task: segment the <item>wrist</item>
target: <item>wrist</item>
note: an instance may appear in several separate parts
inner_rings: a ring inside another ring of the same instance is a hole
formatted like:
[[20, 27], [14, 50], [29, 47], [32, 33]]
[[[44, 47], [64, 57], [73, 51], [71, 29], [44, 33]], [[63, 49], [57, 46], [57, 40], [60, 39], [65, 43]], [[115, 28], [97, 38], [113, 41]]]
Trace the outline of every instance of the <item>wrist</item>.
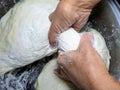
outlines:
[[86, 14], [90, 14], [92, 10], [91, 5], [89, 5], [89, 2], [85, 2], [84, 0], [83, 1], [79, 0], [61, 0], [60, 3], [62, 3], [63, 7], [64, 5], [64, 10], [68, 12], [71, 11], [73, 11], [73, 13], [78, 13], [82, 15]]
[[108, 74], [101, 76], [96, 79], [93, 79], [90, 85], [92, 86], [88, 87], [91, 89], [89, 90], [119, 90], [120, 88], [120, 83], [113, 78], [113, 77]]
[[[97, 78], [93, 78], [91, 81], [91, 88], [90, 86], [91, 90], [103, 90], [102, 87], [103, 89], [103, 85], [107, 84], [107, 83], [111, 81], [111, 77], [108, 75], [102, 75], [104, 76], [100, 76]], [[104, 83], [105, 83], [105, 84], [104, 84]]]

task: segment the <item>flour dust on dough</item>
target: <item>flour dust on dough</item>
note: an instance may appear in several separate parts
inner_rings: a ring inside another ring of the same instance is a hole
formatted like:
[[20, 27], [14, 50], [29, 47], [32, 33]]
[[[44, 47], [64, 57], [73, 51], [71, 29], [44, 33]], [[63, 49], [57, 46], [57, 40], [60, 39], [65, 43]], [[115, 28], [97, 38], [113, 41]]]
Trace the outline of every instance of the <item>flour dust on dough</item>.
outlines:
[[56, 49], [51, 49], [49, 44], [48, 37], [48, 33], [50, 25], [49, 16], [55, 9], [57, 5], [58, 1], [59, 0], [21, 0], [20, 2], [16, 4], [13, 8], [10, 9], [6, 15], [1, 18], [0, 23], [0, 75], [11, 70], [27, 65], [46, 56], [54, 53], [55, 51], [56, 53]]

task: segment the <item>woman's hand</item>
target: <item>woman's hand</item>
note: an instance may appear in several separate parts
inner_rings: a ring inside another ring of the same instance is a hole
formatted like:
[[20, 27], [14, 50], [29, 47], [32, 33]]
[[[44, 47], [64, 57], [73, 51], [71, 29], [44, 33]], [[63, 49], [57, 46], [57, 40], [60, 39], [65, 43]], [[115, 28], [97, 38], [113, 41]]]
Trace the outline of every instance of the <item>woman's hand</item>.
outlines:
[[88, 20], [88, 19], [93, 7], [101, 0], [60, 0], [60, 1], [56, 9], [50, 16], [51, 25], [48, 37], [49, 39], [49, 43], [50, 41], [51, 46], [55, 47], [57, 45], [56, 40], [57, 36], [62, 32], [63, 32], [71, 27], [72, 27], [77, 31], [79, 32], [84, 25], [85, 25]]
[[[80, 42], [80, 44], [77, 50], [66, 52], [59, 56], [58, 61], [59, 68], [56, 70], [56, 74], [60, 77], [67, 80], [71, 81], [73, 83], [80, 89], [81, 87], [85, 89], [86, 90], [104, 90], [106, 89], [96, 88], [95, 86], [99, 87], [98, 86], [102, 85], [103, 82], [108, 81], [109, 81], [108, 77], [110, 77], [108, 73], [107, 69], [102, 59], [95, 49], [93, 48], [92, 43], [92, 42], [94, 39], [90, 33], [86, 33], [88, 34], [84, 34]], [[107, 88], [106, 90], [109, 90]], [[101, 81], [101, 84], [100, 83]]]

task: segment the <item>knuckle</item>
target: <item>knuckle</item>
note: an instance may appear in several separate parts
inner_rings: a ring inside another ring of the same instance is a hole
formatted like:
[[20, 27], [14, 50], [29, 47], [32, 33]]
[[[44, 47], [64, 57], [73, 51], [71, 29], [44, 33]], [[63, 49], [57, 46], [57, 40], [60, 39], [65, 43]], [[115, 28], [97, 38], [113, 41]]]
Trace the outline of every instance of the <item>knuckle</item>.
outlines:
[[60, 65], [65, 65], [65, 55], [60, 55], [58, 58], [58, 62], [56, 62]]

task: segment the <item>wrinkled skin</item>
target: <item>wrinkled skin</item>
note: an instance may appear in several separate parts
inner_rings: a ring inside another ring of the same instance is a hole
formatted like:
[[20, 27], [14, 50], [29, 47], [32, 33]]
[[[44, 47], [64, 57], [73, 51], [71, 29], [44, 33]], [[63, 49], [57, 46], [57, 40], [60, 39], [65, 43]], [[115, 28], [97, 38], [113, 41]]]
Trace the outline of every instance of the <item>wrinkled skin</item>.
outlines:
[[60, 0], [60, 1], [56, 9], [50, 16], [51, 25], [48, 36], [49, 40], [50, 43], [52, 47], [55, 47], [57, 45], [56, 40], [57, 36], [62, 32], [66, 31], [67, 30], [71, 27], [72, 27], [77, 31], [79, 32], [81, 30], [88, 20], [88, 19], [93, 7], [101, 0]]
[[[82, 90], [120, 90], [120, 83], [119, 83], [112, 78], [109, 74], [105, 65], [102, 59], [94, 48], [93, 49], [92, 42], [94, 39], [91, 34], [87, 33], [88, 34], [84, 34], [80, 42], [78, 49], [73, 51], [65, 52], [61, 55], [59, 56], [58, 61], [59, 68], [56, 70], [56, 74], [61, 78], [72, 82], [73, 83], [81, 90], [82, 87]], [[114, 87], [111, 87], [112, 86]]]

